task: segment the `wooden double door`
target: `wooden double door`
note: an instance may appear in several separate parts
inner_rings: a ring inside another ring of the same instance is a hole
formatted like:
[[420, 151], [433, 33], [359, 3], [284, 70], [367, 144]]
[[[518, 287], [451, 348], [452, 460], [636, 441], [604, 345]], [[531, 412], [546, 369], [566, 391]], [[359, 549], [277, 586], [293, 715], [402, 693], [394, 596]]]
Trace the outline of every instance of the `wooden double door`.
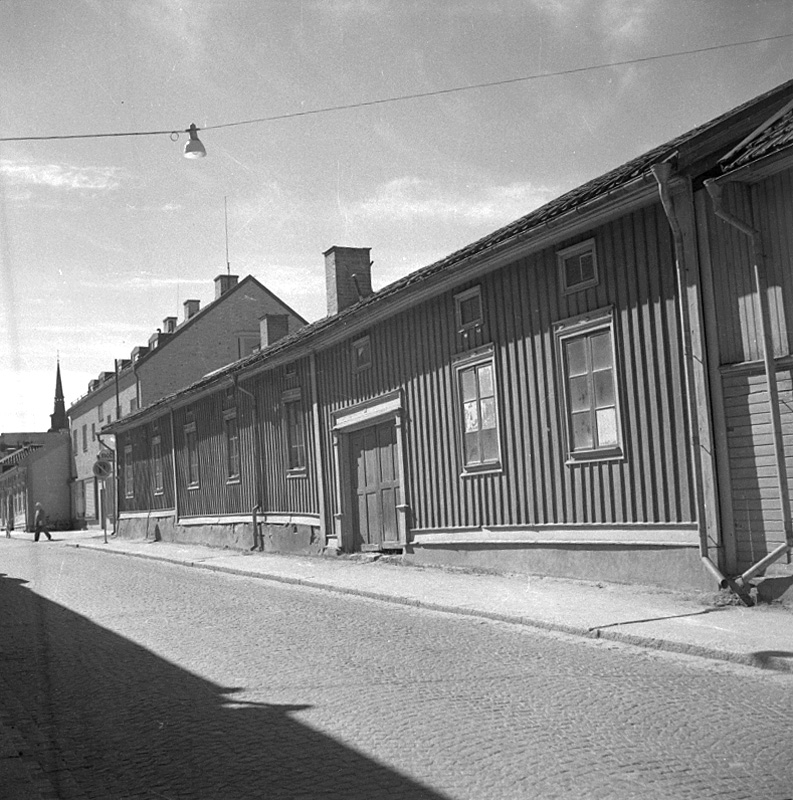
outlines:
[[398, 508], [401, 502], [401, 490], [399, 478], [397, 437], [395, 423], [389, 421], [351, 432], [349, 436], [353, 549], [357, 551], [378, 550], [400, 547], [399, 539]]

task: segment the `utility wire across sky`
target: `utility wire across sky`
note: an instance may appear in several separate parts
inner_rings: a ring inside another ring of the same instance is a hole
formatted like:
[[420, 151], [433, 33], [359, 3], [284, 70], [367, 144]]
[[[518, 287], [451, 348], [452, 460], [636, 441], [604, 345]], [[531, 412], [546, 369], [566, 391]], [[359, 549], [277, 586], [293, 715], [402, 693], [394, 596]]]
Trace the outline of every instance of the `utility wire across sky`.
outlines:
[[[402, 95], [287, 113], [239, 121], [197, 127], [196, 130], [205, 131], [284, 120], [302, 117], [433, 97], [480, 89], [496, 87], [611, 68], [711, 52], [731, 48], [769, 42], [793, 37], [793, 32], [768, 37], [648, 56], [531, 75]], [[166, 130], [73, 134], [40, 135], [0, 137], [0, 142], [39, 141], [165, 135], [176, 137], [181, 133], [190, 133], [190, 129], [173, 128]]]

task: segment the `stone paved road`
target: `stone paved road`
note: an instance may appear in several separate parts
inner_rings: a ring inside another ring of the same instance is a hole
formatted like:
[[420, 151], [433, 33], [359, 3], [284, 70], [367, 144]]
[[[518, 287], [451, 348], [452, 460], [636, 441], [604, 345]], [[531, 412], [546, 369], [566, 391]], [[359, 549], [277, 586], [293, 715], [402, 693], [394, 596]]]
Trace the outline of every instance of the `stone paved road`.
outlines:
[[611, 643], [544, 635], [513, 626], [401, 607], [251, 579], [28, 541], [11, 541], [0, 548], [0, 721], [13, 727], [16, 744], [48, 797], [107, 800], [192, 800], [254, 798], [497, 798], [714, 798], [780, 800], [793, 797], [793, 676], [632, 649]]

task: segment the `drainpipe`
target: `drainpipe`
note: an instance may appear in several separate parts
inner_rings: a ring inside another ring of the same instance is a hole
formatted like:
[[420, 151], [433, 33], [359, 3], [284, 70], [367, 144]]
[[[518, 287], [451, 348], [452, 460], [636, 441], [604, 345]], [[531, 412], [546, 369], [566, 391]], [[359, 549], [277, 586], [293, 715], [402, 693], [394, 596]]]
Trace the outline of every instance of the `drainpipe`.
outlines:
[[690, 337], [690, 318], [686, 295], [686, 285], [683, 249], [683, 236], [670, 194], [668, 184], [672, 169], [670, 162], [652, 165], [651, 170], [658, 184], [660, 200], [669, 223], [673, 237], [681, 332], [683, 347], [686, 415], [690, 433], [690, 450], [694, 481], [694, 489], [700, 557], [703, 565], [715, 580], [720, 588], [728, 588], [729, 582], [710, 557], [706, 527], [700, 453], [700, 441], [696, 399], [694, 395], [693, 356]]
[[[729, 212], [723, 206], [723, 187], [715, 178], [703, 182], [713, 201], [714, 211], [717, 216], [747, 236], [750, 240], [752, 251], [755, 288], [758, 297], [762, 336], [764, 369], [767, 386], [779, 495], [781, 503], [786, 541], [744, 572], [736, 581], [742, 588], [753, 577], [793, 548], [793, 521], [791, 514], [779, 400], [770, 318], [766, 270], [760, 230]], [[750, 206], [753, 218], [756, 205], [756, 191], [753, 186], [750, 197]]]
[[258, 513], [264, 511], [263, 492], [263, 481], [261, 469], [261, 448], [258, 404], [256, 396], [251, 392], [240, 385], [238, 375], [233, 377], [235, 390], [248, 396], [252, 403], [252, 414], [254, 430], [254, 463], [256, 487], [256, 505], [252, 508], [253, 541], [252, 550], [264, 551], [263, 537], [260, 533], [258, 521]]

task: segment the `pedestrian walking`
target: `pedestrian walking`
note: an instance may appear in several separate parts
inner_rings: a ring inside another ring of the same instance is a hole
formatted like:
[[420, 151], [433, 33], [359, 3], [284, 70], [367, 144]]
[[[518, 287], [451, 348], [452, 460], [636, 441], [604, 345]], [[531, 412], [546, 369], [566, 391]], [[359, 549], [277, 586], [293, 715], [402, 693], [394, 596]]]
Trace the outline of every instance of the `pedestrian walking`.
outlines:
[[38, 502], [35, 505], [34, 528], [34, 541], [38, 542], [42, 532], [47, 536], [47, 540], [51, 541], [52, 539], [46, 524], [46, 516], [42, 503]]

